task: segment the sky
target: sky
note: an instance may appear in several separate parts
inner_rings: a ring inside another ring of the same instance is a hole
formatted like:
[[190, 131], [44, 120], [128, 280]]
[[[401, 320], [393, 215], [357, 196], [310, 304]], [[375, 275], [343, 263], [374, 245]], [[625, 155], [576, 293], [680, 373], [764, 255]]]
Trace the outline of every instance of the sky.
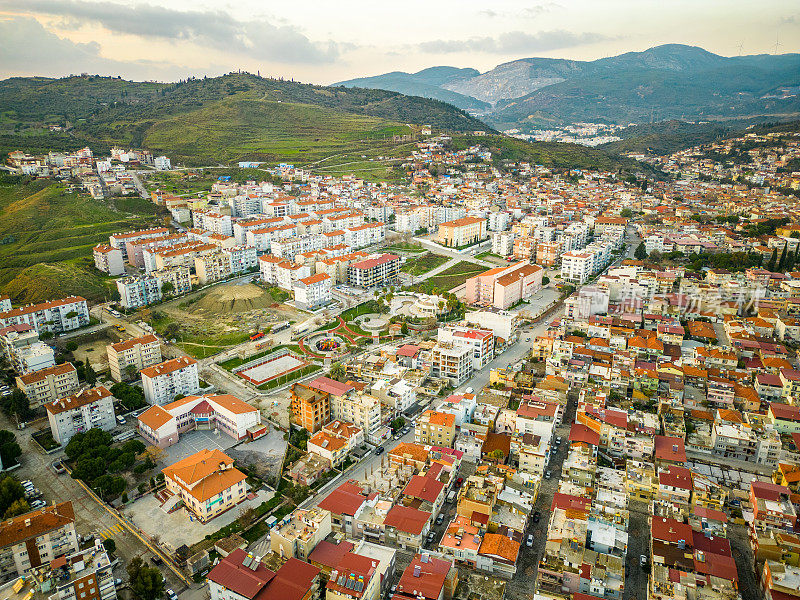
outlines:
[[294, 0], [288, 3], [265, 0], [160, 0], [0, 0], [0, 78], [37, 75], [54, 77], [85, 72], [141, 80], [172, 81], [189, 76], [214, 76], [237, 70], [322, 84], [398, 70], [412, 72], [431, 66], [446, 65], [477, 68], [482, 73], [504, 62], [533, 56], [590, 60], [669, 43], [696, 45], [722, 55], [800, 52], [800, 4], [795, 0], [569, 0], [540, 1], [406, 0]]

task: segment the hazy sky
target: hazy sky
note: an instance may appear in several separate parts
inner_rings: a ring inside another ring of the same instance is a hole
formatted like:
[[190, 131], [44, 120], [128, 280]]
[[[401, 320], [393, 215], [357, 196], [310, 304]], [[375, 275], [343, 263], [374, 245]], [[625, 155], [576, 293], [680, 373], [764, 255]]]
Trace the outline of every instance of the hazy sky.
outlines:
[[694, 44], [723, 55], [775, 53], [777, 38], [779, 53], [800, 52], [800, 4], [795, 0], [563, 0], [537, 2], [450, 0], [297, 0], [280, 2], [264, 0], [166, 0], [145, 2], [137, 0], [0, 0], [0, 78], [18, 75], [58, 76], [83, 72], [116, 75], [137, 79], [173, 80], [190, 75], [216, 75], [238, 69], [322, 84], [395, 70], [412, 71], [435, 65], [469, 66], [484, 71], [512, 59], [535, 56], [592, 59], [667, 43]]

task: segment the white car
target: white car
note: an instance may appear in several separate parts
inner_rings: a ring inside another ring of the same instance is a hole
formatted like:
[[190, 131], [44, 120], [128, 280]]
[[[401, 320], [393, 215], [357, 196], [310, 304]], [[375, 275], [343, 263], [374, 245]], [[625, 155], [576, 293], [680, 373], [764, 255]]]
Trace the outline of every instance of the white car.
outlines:
[[45, 507], [48, 504], [43, 500], [38, 499], [30, 503], [30, 507], [33, 509], [37, 509]]

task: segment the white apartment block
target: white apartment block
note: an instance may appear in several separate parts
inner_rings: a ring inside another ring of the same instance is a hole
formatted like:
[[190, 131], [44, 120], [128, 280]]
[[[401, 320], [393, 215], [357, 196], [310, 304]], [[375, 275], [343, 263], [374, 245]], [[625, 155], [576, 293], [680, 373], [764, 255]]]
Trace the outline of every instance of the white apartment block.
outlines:
[[26, 374], [35, 371], [51, 367], [55, 365], [55, 353], [52, 347], [42, 342], [35, 342], [33, 344], [20, 348], [15, 352], [12, 363], [19, 374]]
[[515, 237], [515, 233], [508, 231], [500, 231], [492, 234], [492, 253], [502, 257], [511, 256], [513, 253], [513, 249]]
[[563, 280], [570, 283], [583, 284], [590, 277], [593, 272], [592, 268], [594, 262], [592, 253], [571, 250], [562, 254], [561, 275]]
[[207, 209], [192, 210], [192, 222], [194, 227], [206, 230], [211, 232], [228, 236], [233, 236], [233, 227], [231, 215], [226, 215]]
[[0, 313], [0, 327], [7, 327], [13, 325], [28, 324], [40, 334], [45, 331], [55, 333], [62, 333], [89, 325], [89, 314], [87, 302], [84, 298], [77, 296], [72, 296], [62, 299], [38, 304], [19, 307]]
[[309, 310], [314, 310], [329, 303], [332, 299], [332, 292], [333, 282], [330, 276], [324, 273], [320, 273], [297, 280], [293, 286], [294, 297], [295, 303], [298, 308]]
[[271, 227], [275, 227], [284, 223], [283, 217], [274, 217], [272, 218], [258, 218], [236, 222], [233, 226], [233, 235], [238, 245], [244, 245], [247, 241], [246, 235], [248, 231], [252, 231]]
[[246, 231], [246, 245], [256, 248], [258, 254], [271, 251], [271, 243], [275, 240], [280, 240], [293, 237], [297, 235], [297, 226], [293, 224], [280, 225], [272, 226]]
[[396, 214], [395, 229], [399, 232], [414, 233], [422, 227], [420, 216], [415, 212], [404, 212]]
[[176, 296], [182, 295], [191, 291], [191, 278], [189, 269], [185, 265], [168, 269], [155, 271], [147, 275], [135, 276], [116, 280], [117, 289], [120, 295], [120, 304], [127, 309], [142, 307], [161, 301], [162, 297], [162, 289], [165, 283], [169, 282], [172, 286], [171, 295]]
[[125, 269], [122, 251], [107, 244], [99, 244], [93, 248], [93, 255], [95, 267], [102, 272], [112, 276], [117, 276], [125, 273]]
[[166, 361], [141, 370], [142, 384], [146, 401], [152, 405], [162, 405], [172, 401], [177, 394], [189, 395], [196, 394], [199, 390], [199, 378], [197, 361], [189, 357], [184, 356]]
[[367, 440], [371, 443], [376, 443], [380, 441], [380, 430], [382, 425], [381, 402], [376, 398], [368, 394], [351, 393], [342, 395], [331, 395], [331, 418], [351, 423], [362, 429]]
[[511, 216], [508, 212], [499, 211], [497, 212], [490, 212], [488, 219], [488, 230], [496, 232], [504, 231], [509, 228], [511, 221]]
[[108, 432], [116, 426], [116, 417], [113, 404], [113, 397], [110, 391], [103, 386], [99, 386], [94, 388], [80, 391], [68, 397], [56, 400], [45, 405], [53, 438], [57, 442], [62, 445], [66, 445], [75, 434], [87, 431], [93, 428], [99, 428]]
[[385, 223], [377, 222], [375, 223], [367, 223], [346, 229], [344, 233], [344, 243], [352, 248], [357, 249], [379, 243], [385, 239], [386, 231]]
[[432, 350], [431, 357], [431, 375], [435, 377], [447, 378], [455, 388], [465, 382], [473, 374], [473, 354], [472, 350], [469, 346], [450, 343], [443, 343], [439, 342]]
[[77, 371], [71, 363], [66, 362], [60, 365], [56, 365], [16, 377], [16, 386], [29, 398], [32, 409], [53, 401], [68, 396], [76, 391], [79, 387]]
[[126, 244], [131, 241], [159, 237], [169, 234], [169, 229], [165, 227], [159, 227], [146, 230], [135, 231], [109, 235], [109, 245], [122, 251], [124, 260], [128, 259]]
[[495, 340], [493, 331], [488, 329], [478, 329], [456, 325], [447, 325], [438, 329], [437, 340], [440, 344], [462, 346], [469, 348], [471, 357], [473, 370], [478, 371], [488, 364], [494, 357]]
[[139, 371], [145, 368], [162, 362], [162, 355], [159, 341], [154, 335], [150, 334], [145, 336], [122, 341], [107, 346], [107, 354], [111, 377], [115, 381], [119, 382], [131, 378], [135, 379]]
[[281, 288], [287, 291], [293, 291], [294, 283], [301, 279], [309, 277], [313, 274], [314, 265], [308, 264], [303, 265], [284, 260], [276, 265], [275, 273], [276, 275], [276, 285]]
[[171, 162], [169, 158], [165, 156], [159, 156], [154, 158], [154, 166], [156, 170], [171, 170]]

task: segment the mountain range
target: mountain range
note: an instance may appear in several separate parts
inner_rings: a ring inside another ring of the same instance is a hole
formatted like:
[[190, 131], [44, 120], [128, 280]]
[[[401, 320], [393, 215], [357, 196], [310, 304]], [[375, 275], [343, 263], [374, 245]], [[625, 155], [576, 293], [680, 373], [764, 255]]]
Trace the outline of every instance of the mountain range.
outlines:
[[333, 85], [391, 90], [434, 98], [454, 104], [498, 128], [517, 127], [523, 129], [585, 121], [625, 124], [680, 119], [711, 120], [760, 115], [767, 116], [785, 115], [800, 112], [800, 54], [756, 55], [724, 57], [694, 46], [667, 44], [636, 52], [590, 61], [543, 58], [524, 58], [502, 64], [482, 74], [476, 70], [442, 66], [425, 69], [416, 73], [397, 72], [339, 82]]

